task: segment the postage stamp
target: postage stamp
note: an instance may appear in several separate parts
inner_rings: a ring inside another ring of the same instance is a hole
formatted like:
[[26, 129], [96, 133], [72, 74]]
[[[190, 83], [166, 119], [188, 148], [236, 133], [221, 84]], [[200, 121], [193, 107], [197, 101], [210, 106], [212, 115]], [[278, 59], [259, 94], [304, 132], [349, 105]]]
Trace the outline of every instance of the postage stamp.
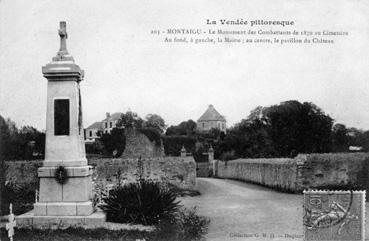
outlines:
[[364, 230], [365, 232], [365, 191], [336, 191], [314, 190], [304, 191], [304, 206], [303, 210], [304, 240], [308, 241], [335, 240], [349, 241], [350, 240], [365, 240]]

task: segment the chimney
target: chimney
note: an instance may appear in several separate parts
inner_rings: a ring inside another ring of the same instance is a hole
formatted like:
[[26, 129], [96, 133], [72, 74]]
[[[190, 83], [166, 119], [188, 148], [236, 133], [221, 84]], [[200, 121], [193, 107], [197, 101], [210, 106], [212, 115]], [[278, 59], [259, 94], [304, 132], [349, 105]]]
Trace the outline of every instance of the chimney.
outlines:
[[106, 112], [106, 118], [110, 118], [110, 113], [108, 112]]

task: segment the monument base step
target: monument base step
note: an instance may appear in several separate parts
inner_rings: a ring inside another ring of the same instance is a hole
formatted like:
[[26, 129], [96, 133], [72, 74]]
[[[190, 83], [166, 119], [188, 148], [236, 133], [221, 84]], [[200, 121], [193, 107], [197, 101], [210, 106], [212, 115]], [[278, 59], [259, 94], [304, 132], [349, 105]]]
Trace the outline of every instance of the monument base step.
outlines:
[[135, 230], [149, 232], [156, 230], [154, 226], [135, 225], [129, 224], [124, 224], [108, 222], [106, 220], [106, 215], [101, 211], [95, 212], [88, 216], [34, 216], [34, 210], [31, 211], [26, 213], [15, 217], [16, 221], [16, 228], [32, 229], [51, 230], [73, 228], [96, 229], [101, 228], [109, 230], [114, 230], [118, 231], [125, 230]]
[[57, 229], [78, 228], [82, 228], [89, 229], [100, 228], [105, 225], [106, 215], [102, 212], [95, 212], [90, 215], [86, 216], [35, 216], [34, 210], [21, 215], [17, 216], [16, 217], [17, 228], [45, 229]]

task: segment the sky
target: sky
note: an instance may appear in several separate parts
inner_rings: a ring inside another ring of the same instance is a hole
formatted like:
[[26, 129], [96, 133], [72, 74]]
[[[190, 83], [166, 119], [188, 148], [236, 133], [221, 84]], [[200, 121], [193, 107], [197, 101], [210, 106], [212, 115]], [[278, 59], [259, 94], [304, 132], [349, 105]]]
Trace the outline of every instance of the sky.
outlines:
[[[369, 43], [369, 3], [363, 0], [308, 1], [282, 0], [269, 1], [243, 0], [192, 0], [186, 1], [156, 0], [62, 1], [40, 0], [30, 1], [0, 0], [0, 115], [12, 118], [18, 126], [31, 125], [41, 130], [45, 130], [47, 81], [42, 75], [41, 67], [49, 63], [59, 48], [58, 21], [67, 21], [67, 48], [77, 63], [86, 73], [81, 85], [84, 121], [85, 127], [104, 118], [106, 113], [133, 111], [143, 117], [151, 113], [162, 115], [168, 125], [174, 125], [189, 119], [197, 120], [211, 103], [227, 119], [228, 127], [247, 117], [250, 111], [258, 106], [268, 106], [288, 100], [313, 102], [338, 122], [365, 130], [369, 130]], [[206, 19], [241, 19], [248, 20], [261, 19], [294, 21], [294, 26], [281, 28], [265, 26], [255, 27], [254, 30], [324, 30], [349, 32], [348, 36], [335, 38], [335, 44], [244, 45], [238, 44], [202, 44], [164, 43], [164, 35], [154, 36], [150, 30], [165, 30], [175, 28], [214, 29], [239, 30], [250, 26], [207, 26]]]

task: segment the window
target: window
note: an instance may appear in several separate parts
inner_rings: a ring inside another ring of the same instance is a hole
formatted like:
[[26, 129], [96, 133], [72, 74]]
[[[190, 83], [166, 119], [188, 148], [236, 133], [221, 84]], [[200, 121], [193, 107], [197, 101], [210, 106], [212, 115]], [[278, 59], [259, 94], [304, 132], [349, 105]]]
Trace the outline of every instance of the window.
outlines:
[[55, 99], [54, 102], [54, 135], [69, 135], [70, 124], [69, 107], [69, 100], [67, 99]]
[[203, 129], [205, 127], [205, 123], [203, 121], [202, 125]]
[[108, 124], [109, 123], [105, 122], [105, 128], [108, 128]]
[[89, 136], [92, 137], [92, 130], [89, 131]]
[[110, 128], [112, 128], [112, 124], [114, 123], [110, 122]]

